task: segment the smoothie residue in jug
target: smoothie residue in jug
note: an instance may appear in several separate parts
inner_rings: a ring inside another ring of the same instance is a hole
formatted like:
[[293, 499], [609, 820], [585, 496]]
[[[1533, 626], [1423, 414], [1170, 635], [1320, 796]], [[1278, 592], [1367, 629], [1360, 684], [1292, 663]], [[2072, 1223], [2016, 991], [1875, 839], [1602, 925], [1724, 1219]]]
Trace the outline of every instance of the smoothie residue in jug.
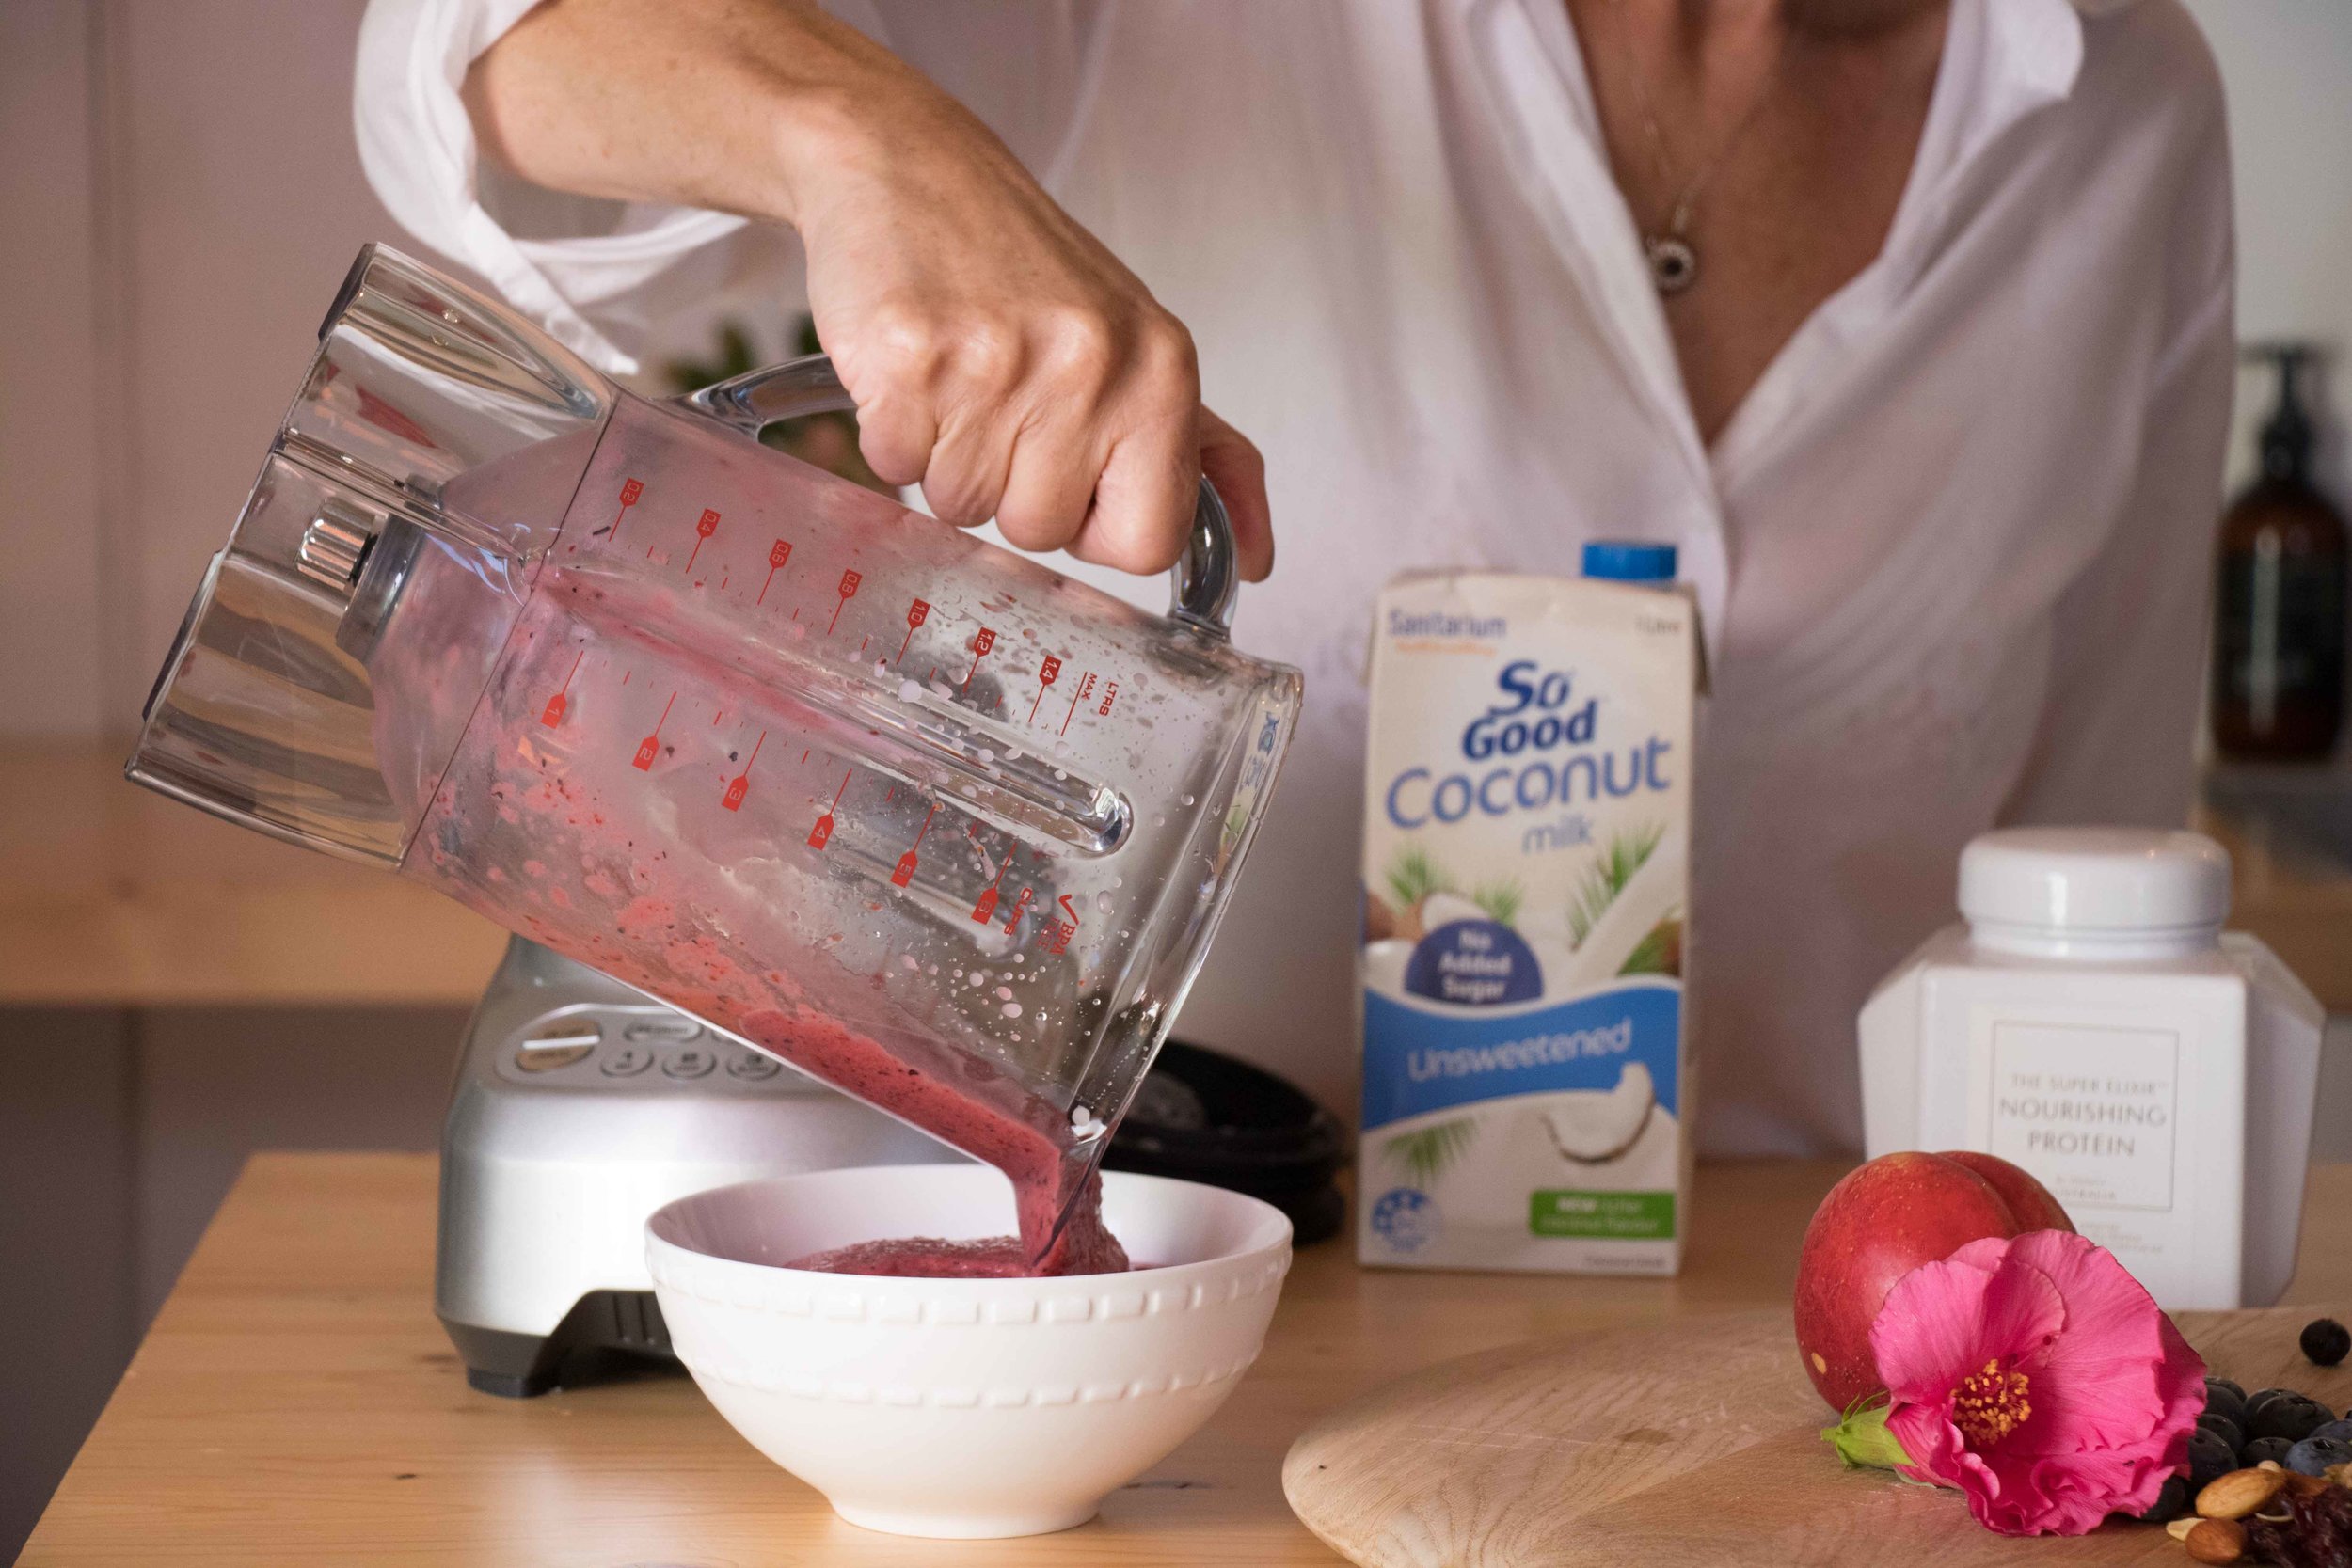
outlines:
[[[466, 727], [466, 739], [434, 791], [410, 853], [410, 868], [481, 913], [735, 1034], [1004, 1171], [1014, 1187], [1019, 1235], [984, 1243], [873, 1242], [801, 1264], [844, 1272], [977, 1275], [1123, 1272], [1128, 1259], [1099, 1215], [1100, 1182], [1085, 1147], [1103, 1128], [1080, 1124], [980, 1055], [944, 1044], [932, 1019], [914, 1016], [890, 993], [886, 974], [857, 973], [826, 958], [829, 933], [811, 934], [807, 911], [777, 909], [748, 866], [721, 861], [678, 835], [677, 816], [661, 808], [659, 776], [629, 766], [628, 745], [591, 704], [572, 704], [560, 731], [547, 723], [546, 699], [575, 657], [583, 598], [553, 568], [542, 575], [503, 665]], [[403, 673], [408, 689], [429, 689], [432, 638], [402, 639], [425, 669]], [[419, 582], [404, 613], [410, 634], [426, 632], [429, 588]]]

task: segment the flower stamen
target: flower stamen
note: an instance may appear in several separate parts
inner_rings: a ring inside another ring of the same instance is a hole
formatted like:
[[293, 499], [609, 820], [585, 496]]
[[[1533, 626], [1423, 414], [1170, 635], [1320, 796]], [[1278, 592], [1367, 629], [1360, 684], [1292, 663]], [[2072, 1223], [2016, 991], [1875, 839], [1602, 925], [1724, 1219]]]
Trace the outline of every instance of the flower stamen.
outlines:
[[2023, 1371], [2002, 1369], [1997, 1360], [1988, 1360], [1980, 1371], [1970, 1374], [1952, 1393], [1950, 1420], [1973, 1449], [1982, 1449], [2001, 1440], [2031, 1418], [2032, 1408], [2028, 1400], [2029, 1379]]

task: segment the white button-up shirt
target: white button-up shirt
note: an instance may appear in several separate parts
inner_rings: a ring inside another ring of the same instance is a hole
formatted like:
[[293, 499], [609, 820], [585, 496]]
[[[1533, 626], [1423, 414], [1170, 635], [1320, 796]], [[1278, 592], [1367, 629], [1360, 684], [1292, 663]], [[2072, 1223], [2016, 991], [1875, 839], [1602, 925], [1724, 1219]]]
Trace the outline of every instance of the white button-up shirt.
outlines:
[[[2000, 822], [2179, 822], [2185, 816], [2232, 361], [2230, 204], [2220, 88], [2204, 45], [2176, 0], [1956, 0], [1923, 138], [1883, 254], [1802, 325], [1710, 448], [1697, 434], [1633, 223], [1612, 178], [1586, 73], [1561, 0], [1255, 0], [972, 4], [843, 0], [840, 8], [977, 110], [1197, 336], [1207, 400], [1264, 449], [1280, 553], [1274, 580], [1242, 594], [1236, 640], [1307, 671], [1308, 710], [1267, 827], [1179, 1032], [1284, 1070], [1335, 1106], [1353, 1103], [1365, 656], [1373, 592], [1400, 570], [1445, 563], [1572, 575], [1587, 537], [1671, 541], [1704, 610], [1714, 682], [1701, 722], [1690, 945], [1701, 1146], [1715, 1152], [1808, 1151], [1859, 1146], [1854, 1014], [1873, 981], [1952, 913], [1956, 855], [1970, 835]], [[789, 244], [736, 217], [518, 192], [480, 168], [457, 89], [469, 61], [529, 8], [526, 0], [374, 0], [360, 46], [357, 119], [366, 167], [392, 214], [604, 366], [626, 371], [649, 325], [749, 277], [791, 287]], [[1158, 585], [1078, 572], [1150, 603]]]

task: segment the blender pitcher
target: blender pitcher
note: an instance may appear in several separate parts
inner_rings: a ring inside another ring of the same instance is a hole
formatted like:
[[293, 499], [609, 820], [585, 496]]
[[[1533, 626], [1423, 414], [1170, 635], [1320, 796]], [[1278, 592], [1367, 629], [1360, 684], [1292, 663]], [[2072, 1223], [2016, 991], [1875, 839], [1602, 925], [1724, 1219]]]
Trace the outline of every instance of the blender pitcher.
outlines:
[[1301, 700], [1298, 673], [1234, 651], [1224, 631], [1234, 586], [1229, 525], [1207, 486], [1164, 620], [757, 443], [767, 422], [851, 405], [821, 356], [755, 372], [667, 405], [622, 390], [513, 312], [385, 246], [363, 250], [322, 326], [320, 348], [230, 540], [203, 578], [150, 699], [129, 778], [288, 841], [400, 871], [1006, 1170], [1031, 1268], [1086, 1266], [1053, 1251], [1197, 970], [1264, 808]]

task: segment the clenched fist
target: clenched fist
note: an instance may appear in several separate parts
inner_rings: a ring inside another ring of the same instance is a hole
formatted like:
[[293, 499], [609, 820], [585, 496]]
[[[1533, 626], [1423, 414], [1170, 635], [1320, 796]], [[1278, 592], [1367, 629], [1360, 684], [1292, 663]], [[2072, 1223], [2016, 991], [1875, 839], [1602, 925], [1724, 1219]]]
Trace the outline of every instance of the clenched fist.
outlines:
[[864, 455], [883, 480], [919, 484], [935, 514], [967, 527], [994, 518], [1009, 542], [1145, 574], [1168, 568], [1183, 551], [1204, 470], [1232, 512], [1243, 576], [1263, 579], [1274, 555], [1261, 459], [1252, 445], [1203, 406], [1190, 335], [1104, 246], [1060, 210], [986, 127], [912, 68], [813, 6], [775, 0], [546, 0], [474, 63], [467, 98], [485, 151], [540, 185], [600, 196], [707, 207], [790, 224], [803, 235], [816, 331], [857, 405]]

